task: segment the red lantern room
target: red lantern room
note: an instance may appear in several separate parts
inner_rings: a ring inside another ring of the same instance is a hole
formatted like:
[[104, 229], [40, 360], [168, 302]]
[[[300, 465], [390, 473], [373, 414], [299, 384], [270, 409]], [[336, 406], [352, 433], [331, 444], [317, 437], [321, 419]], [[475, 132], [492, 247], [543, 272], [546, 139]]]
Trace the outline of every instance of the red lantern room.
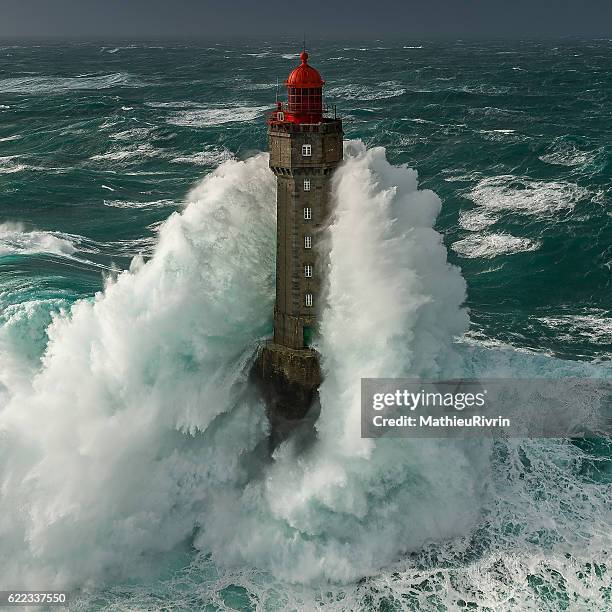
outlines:
[[308, 53], [304, 51], [300, 54], [301, 64], [292, 71], [285, 82], [288, 92], [288, 106], [284, 109], [279, 107], [270, 119], [278, 121], [288, 121], [294, 123], [318, 123], [322, 121], [323, 113], [322, 90], [324, 83], [319, 72], [308, 64]]

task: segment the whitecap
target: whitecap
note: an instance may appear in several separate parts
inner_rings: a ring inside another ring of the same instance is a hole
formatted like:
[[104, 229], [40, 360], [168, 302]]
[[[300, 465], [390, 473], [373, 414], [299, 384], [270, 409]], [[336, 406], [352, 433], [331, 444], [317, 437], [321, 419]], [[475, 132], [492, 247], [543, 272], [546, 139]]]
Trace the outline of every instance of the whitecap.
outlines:
[[164, 199], [145, 202], [138, 202], [119, 200], [103, 200], [104, 206], [115, 208], [132, 209], [162, 208], [177, 206], [177, 204], [172, 200]]
[[20, 172], [27, 169], [27, 165], [14, 161], [13, 160], [19, 159], [21, 156], [0, 156], [0, 174], [11, 174]]
[[158, 108], [163, 109], [167, 108], [172, 109], [197, 108], [202, 106], [201, 103], [190, 101], [173, 101], [169, 102], [148, 102], [144, 105], [153, 108]]
[[[130, 45], [128, 46], [121, 46], [108, 49], [104, 47], [100, 50], [103, 52], [105, 51], [110, 54], [114, 54], [119, 52], [120, 51], [125, 50], [129, 50], [138, 48], [137, 45]], [[156, 48], [154, 47], [146, 47], [149, 48]]]
[[466, 211], [462, 210], [459, 214], [459, 225], [463, 228], [470, 231], [480, 231], [496, 223], [498, 219], [495, 214], [481, 207], [479, 207]]
[[492, 258], [501, 255], [509, 255], [523, 252], [534, 251], [540, 247], [541, 243], [526, 238], [522, 238], [503, 233], [491, 233], [489, 234], [475, 234], [467, 237], [452, 244], [451, 247], [454, 251], [466, 258]]
[[216, 165], [233, 158], [233, 154], [228, 149], [218, 149], [213, 147], [209, 147], [202, 151], [193, 154], [177, 156], [171, 160], [171, 163], [183, 163], [204, 166]]
[[378, 84], [377, 86], [356, 85], [352, 84], [336, 87], [329, 90], [328, 95], [345, 100], [379, 100], [401, 96], [406, 93], [406, 89], [402, 87], [396, 82], [392, 81]]
[[107, 242], [104, 245], [105, 252], [110, 253], [114, 256], [119, 257], [133, 257], [139, 255], [149, 256], [153, 254], [158, 239], [155, 235], [138, 238]]
[[236, 107], [226, 106], [216, 107], [218, 108], [211, 107], [185, 111], [176, 113], [167, 120], [167, 123], [183, 127], [207, 127], [226, 124], [227, 123], [252, 121], [259, 117], [266, 111], [270, 110], [270, 106], [240, 106]]
[[466, 194], [467, 198], [487, 210], [489, 214], [498, 216], [506, 212], [535, 216], [547, 216], [560, 213], [564, 211], [571, 211], [579, 201], [591, 197], [589, 190], [574, 183], [562, 181], [538, 181], [526, 178], [522, 178], [512, 175], [501, 175], [481, 179], [475, 187]]
[[595, 158], [595, 152], [587, 151], [578, 148], [574, 143], [555, 142], [551, 147], [549, 152], [540, 156], [539, 159], [547, 164], [564, 166], [568, 167], [583, 166], [593, 162]]
[[28, 77], [14, 77], [0, 80], [0, 93], [11, 93], [36, 95], [62, 93], [67, 91], [94, 90], [106, 89], [118, 87], [138, 87], [143, 84], [127, 73], [115, 73], [95, 76], [85, 75], [74, 77], [52, 77], [48, 76]]
[[147, 137], [153, 130], [153, 128], [135, 128], [126, 130], [109, 135], [112, 140], [124, 140], [128, 141], [137, 139], [141, 139]]
[[89, 158], [93, 161], [116, 161], [125, 162], [134, 160], [138, 160], [160, 156], [162, 152], [151, 145], [147, 143], [145, 144], [135, 145], [125, 149], [116, 149], [114, 148], [105, 153], [95, 155]]
[[26, 230], [23, 224], [8, 222], [0, 223], [0, 256], [20, 254], [27, 254], [46, 253], [64, 256], [74, 254], [76, 250], [75, 246], [69, 238], [67, 234], [35, 230]]
[[595, 310], [578, 314], [572, 314], [543, 317], [537, 317], [535, 318], [547, 327], [555, 331], [559, 339], [565, 342], [575, 343], [577, 340], [586, 341], [599, 345], [603, 345], [608, 348], [612, 347], [612, 317], [608, 316], [606, 312], [601, 310]]

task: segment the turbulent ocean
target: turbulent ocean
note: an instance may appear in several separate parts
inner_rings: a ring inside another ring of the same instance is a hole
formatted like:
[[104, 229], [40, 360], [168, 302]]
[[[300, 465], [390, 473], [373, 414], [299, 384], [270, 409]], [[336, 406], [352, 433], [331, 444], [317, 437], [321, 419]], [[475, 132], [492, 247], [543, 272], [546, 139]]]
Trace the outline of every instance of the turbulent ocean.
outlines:
[[609, 377], [612, 372], [612, 41], [539, 42], [395, 41], [313, 42], [308, 52], [326, 81], [326, 99], [345, 120], [345, 162], [333, 179], [335, 213], [329, 231], [330, 267], [317, 342], [324, 368], [317, 442], [306, 451], [285, 443], [269, 458], [264, 407], [246, 379], [256, 346], [272, 331], [275, 252], [275, 179], [268, 167], [265, 117], [301, 51], [297, 43], [260, 41], [222, 43], [0, 44], [0, 589], [68, 589], [73, 610], [612, 610], [612, 444], [609, 439], [365, 440], [359, 437], [360, 377]]

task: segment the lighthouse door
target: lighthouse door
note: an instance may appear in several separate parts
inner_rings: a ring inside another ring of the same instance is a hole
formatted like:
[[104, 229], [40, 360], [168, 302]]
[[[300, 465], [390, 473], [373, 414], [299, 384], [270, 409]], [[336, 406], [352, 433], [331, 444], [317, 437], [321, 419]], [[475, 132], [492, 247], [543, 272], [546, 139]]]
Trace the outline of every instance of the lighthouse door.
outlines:
[[303, 343], [305, 347], [309, 347], [312, 345], [314, 334], [314, 330], [312, 326], [304, 326], [303, 329]]

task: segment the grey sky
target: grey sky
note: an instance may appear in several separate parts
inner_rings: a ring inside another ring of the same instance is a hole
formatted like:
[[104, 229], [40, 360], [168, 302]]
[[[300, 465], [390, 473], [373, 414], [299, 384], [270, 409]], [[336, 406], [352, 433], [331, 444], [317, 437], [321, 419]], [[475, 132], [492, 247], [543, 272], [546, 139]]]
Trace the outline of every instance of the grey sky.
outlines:
[[276, 35], [300, 36], [305, 31], [310, 37], [395, 36], [412, 37], [443, 36], [466, 37], [531, 36], [579, 36], [612, 37], [612, 0], [394, 0], [222, 0], [0, 0], [0, 38], [63, 37], [86, 38], [135, 37], [200, 38], [244, 36], [254, 37]]

